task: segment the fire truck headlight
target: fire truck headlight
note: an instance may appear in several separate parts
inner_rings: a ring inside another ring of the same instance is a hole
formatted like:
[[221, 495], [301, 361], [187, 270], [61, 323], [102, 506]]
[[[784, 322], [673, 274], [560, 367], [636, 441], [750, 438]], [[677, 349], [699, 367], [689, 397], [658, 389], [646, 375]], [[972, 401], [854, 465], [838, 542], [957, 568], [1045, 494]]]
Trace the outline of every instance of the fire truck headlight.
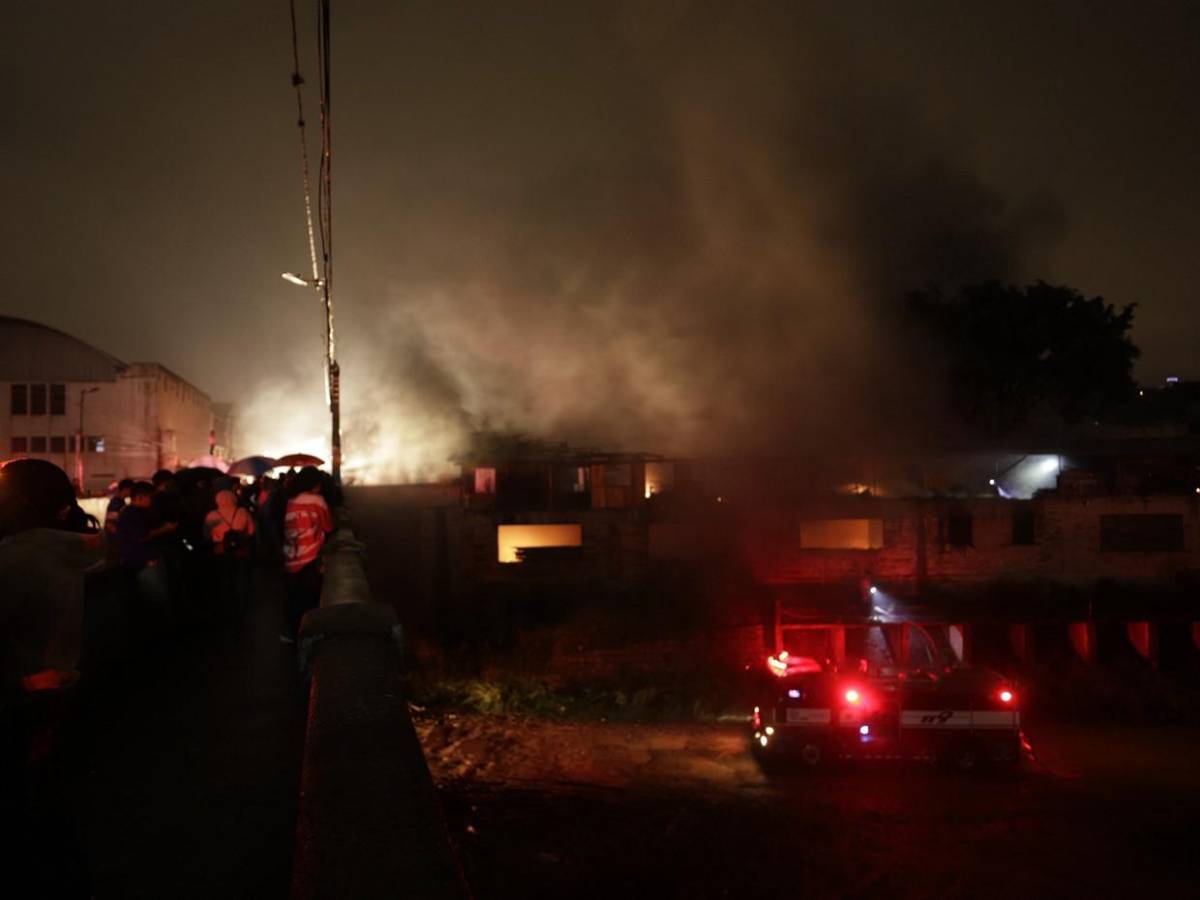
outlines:
[[767, 746], [769, 741], [767, 736], [764, 735], [759, 738], [761, 746], [765, 748]]
[[767, 736], [772, 736], [775, 730], [772, 726], [768, 726], [764, 729]]

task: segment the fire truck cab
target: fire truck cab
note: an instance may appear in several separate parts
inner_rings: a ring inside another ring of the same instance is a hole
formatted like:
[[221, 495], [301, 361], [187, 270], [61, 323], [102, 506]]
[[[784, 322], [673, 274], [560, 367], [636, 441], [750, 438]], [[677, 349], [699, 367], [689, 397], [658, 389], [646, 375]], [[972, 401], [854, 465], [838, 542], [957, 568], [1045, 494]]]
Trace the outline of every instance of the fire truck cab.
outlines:
[[782, 653], [768, 659], [768, 671], [752, 716], [752, 749], [763, 763], [792, 758], [812, 767], [828, 760], [861, 758], [935, 759], [967, 770], [983, 763], [1015, 763], [1020, 760], [1021, 736], [1017, 690], [1000, 676], [990, 670], [958, 667], [844, 673], [829, 669], [814, 660]]

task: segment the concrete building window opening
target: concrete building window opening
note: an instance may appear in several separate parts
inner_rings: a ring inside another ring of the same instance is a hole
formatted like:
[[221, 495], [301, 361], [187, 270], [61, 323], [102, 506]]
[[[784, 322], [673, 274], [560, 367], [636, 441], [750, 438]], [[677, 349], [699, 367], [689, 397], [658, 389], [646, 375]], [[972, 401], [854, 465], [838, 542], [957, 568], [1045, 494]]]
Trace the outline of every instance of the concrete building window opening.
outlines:
[[28, 453], [28, 438], [21, 436], [14, 436], [11, 440], [11, 453]]
[[1030, 507], [1021, 507], [1014, 510], [1012, 516], [1012, 544], [1022, 546], [1034, 545], [1036, 541], [1035, 522], [1035, 510]]
[[51, 436], [49, 439], [49, 451], [52, 453], [67, 453], [67, 444], [65, 436]]
[[563, 481], [570, 493], [580, 495], [586, 494], [590, 492], [588, 473], [588, 468], [579, 466], [569, 466], [565, 471], [566, 476]]
[[30, 453], [43, 454], [47, 452], [47, 438], [44, 436], [35, 436], [30, 438]]
[[53, 384], [49, 385], [50, 415], [66, 415], [66, 384]]
[[518, 524], [497, 526], [497, 560], [503, 564], [516, 564], [524, 562], [524, 550], [543, 548], [582, 548], [582, 526], [578, 524], [564, 524]]
[[28, 386], [25, 384], [12, 384], [10, 394], [10, 411], [11, 415], [28, 415]]
[[645, 469], [645, 500], [655, 495], [670, 491], [674, 486], [675, 475], [673, 463], [668, 462], [647, 462]]
[[30, 415], [46, 415], [48, 406], [47, 403], [47, 386], [44, 384], [32, 384], [30, 387]]
[[603, 479], [605, 487], [626, 487], [630, 486], [632, 477], [631, 472], [631, 467], [626, 463], [616, 463], [604, 465], [604, 475]]
[[808, 520], [800, 522], [800, 549], [813, 550], [870, 550], [879, 549], [884, 546], [884, 533], [883, 520], [877, 518], [863, 519], [832, 519]]
[[1179, 552], [1184, 550], [1184, 531], [1182, 514], [1112, 514], [1100, 516], [1100, 548], [1102, 552]]
[[496, 469], [493, 467], [476, 467], [474, 470], [474, 493], [479, 494], [496, 494]]
[[945, 545], [952, 547], [964, 548], [973, 546], [973, 520], [972, 513], [967, 510], [952, 510], [947, 514], [946, 523]]

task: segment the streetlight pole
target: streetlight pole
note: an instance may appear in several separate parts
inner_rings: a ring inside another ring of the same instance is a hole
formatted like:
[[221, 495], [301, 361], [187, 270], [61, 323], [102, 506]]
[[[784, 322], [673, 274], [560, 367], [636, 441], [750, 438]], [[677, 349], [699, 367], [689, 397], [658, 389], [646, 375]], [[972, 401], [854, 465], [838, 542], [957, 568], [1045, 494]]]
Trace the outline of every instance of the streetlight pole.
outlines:
[[99, 391], [98, 387], [80, 389], [79, 414], [79, 419], [75, 450], [77, 489], [81, 495], [84, 491], [84, 473], [83, 452], [84, 430], [84, 403], [87, 395]]
[[340, 423], [340, 370], [336, 357], [336, 353], [333, 320], [332, 300], [327, 279], [323, 279], [323, 298], [326, 314], [326, 335], [328, 399], [331, 417], [331, 473], [335, 483], [340, 484], [341, 463], [342, 457]]
[[327, 279], [318, 277], [310, 279], [296, 273], [286, 272], [280, 276], [285, 280], [296, 285], [313, 288], [317, 291], [325, 310], [325, 321], [326, 379], [327, 397], [331, 418], [331, 473], [335, 481], [340, 483], [341, 463], [342, 459], [340, 421], [340, 369], [337, 361], [332, 302], [332, 298]]
[[[340, 369], [337, 361], [331, 290], [332, 270], [331, 183], [330, 0], [319, 0], [318, 39], [318, 64], [320, 80], [319, 104], [321, 131], [317, 227], [314, 223], [303, 100], [304, 79], [300, 71], [299, 43], [294, 0], [290, 3], [293, 58], [292, 84], [296, 92], [306, 226], [312, 273], [311, 279], [285, 272], [282, 277], [293, 283], [314, 288], [320, 295], [325, 311], [325, 356], [327, 397], [331, 418], [331, 473], [335, 482], [340, 484], [342, 454], [340, 424]], [[320, 238], [321, 257], [319, 262], [317, 250], [317, 234]]]

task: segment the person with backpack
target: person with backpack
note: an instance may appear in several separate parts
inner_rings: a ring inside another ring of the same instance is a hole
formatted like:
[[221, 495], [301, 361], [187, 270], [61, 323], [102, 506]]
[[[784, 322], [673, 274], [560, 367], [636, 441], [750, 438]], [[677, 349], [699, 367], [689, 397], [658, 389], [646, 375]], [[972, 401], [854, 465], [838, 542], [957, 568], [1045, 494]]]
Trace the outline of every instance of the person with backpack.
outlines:
[[215, 508], [208, 513], [204, 523], [206, 536], [212, 546], [213, 559], [217, 572], [218, 594], [225, 609], [236, 614], [244, 612], [249, 603], [255, 530], [254, 518], [245, 507], [239, 506], [236, 493], [229, 490], [219, 490], [215, 497]]

